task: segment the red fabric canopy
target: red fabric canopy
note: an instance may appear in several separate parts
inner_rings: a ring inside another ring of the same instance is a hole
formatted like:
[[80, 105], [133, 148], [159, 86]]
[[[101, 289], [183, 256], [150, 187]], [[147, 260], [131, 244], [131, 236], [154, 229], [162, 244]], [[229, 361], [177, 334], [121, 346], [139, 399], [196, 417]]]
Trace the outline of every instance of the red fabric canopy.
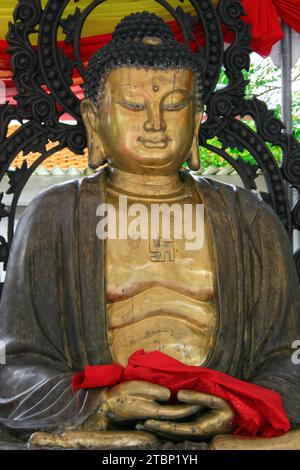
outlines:
[[[241, 0], [246, 14], [243, 18], [245, 22], [251, 25], [252, 37], [251, 47], [256, 52], [263, 56], [269, 55], [273, 45], [281, 39], [284, 35], [281, 27], [280, 18], [300, 34], [300, 0]], [[5, 40], [0, 40], [0, 79], [4, 80], [7, 90], [7, 98], [11, 102], [12, 96], [15, 92], [15, 88], [11, 78], [10, 56], [6, 53], [7, 43]], [[105, 45], [111, 38], [111, 34], [104, 34], [91, 37], [86, 37], [81, 39], [81, 55], [84, 63], [86, 63], [95, 50]], [[204, 45], [204, 35], [200, 26], [197, 26], [195, 34], [195, 40], [189, 44], [194, 51], [199, 44]], [[174, 32], [177, 40], [182, 40], [182, 36], [179, 28], [175, 20], [168, 23]], [[64, 41], [59, 41], [58, 47], [62, 48], [67, 55], [72, 58], [73, 52], [71, 46], [65, 46]], [[232, 42], [233, 38], [232, 32], [224, 28], [224, 37], [226, 42]], [[74, 79], [78, 78], [78, 73], [75, 69]], [[78, 87], [72, 90], [77, 94]], [[77, 81], [74, 85], [78, 85]]]
[[[16, 93], [16, 89], [12, 77], [12, 73], [10, 64], [11, 56], [6, 52], [8, 45], [6, 41], [0, 39], [0, 79], [4, 80], [6, 87], [6, 99], [12, 102], [12, 98]], [[106, 34], [82, 38], [80, 44], [80, 49], [82, 62], [86, 65], [93, 53], [105, 45], [111, 40], [112, 34]], [[192, 50], [196, 50], [199, 44], [205, 45], [204, 33], [199, 27], [195, 32], [195, 41], [191, 41], [190, 46]], [[73, 49], [71, 45], [65, 45], [64, 41], [57, 41], [57, 47], [63, 49], [64, 53], [72, 60], [74, 59]], [[177, 40], [182, 42], [183, 40], [181, 29], [175, 20], [168, 23], [174, 34]], [[81, 77], [78, 83], [79, 75], [77, 69], [74, 69], [73, 81], [75, 80], [72, 90], [78, 98], [82, 97], [81, 90], [78, 91], [78, 84], [82, 82]]]
[[253, 50], [263, 56], [268, 56], [270, 53], [273, 45], [284, 37], [284, 34], [282, 30], [278, 14], [272, 0], [241, 0], [246, 14], [243, 19], [246, 23], [251, 25], [251, 31], [252, 37], [251, 46]]
[[274, 5], [280, 18], [293, 29], [300, 34], [300, 0], [273, 0]]
[[159, 351], [155, 351], [147, 353], [142, 349], [132, 354], [125, 369], [118, 364], [85, 367], [84, 371], [78, 373], [73, 376], [72, 384], [74, 392], [80, 388], [88, 389], [102, 387], [112, 387], [118, 383], [135, 380], [146, 381], [166, 387], [171, 391], [171, 402], [175, 400], [178, 390], [190, 389], [220, 397], [230, 403], [235, 412], [234, 424], [236, 425], [235, 434], [252, 436], [261, 435], [267, 437], [271, 437], [283, 434], [289, 431], [290, 424], [283, 407], [281, 398], [278, 393], [251, 383], [245, 382], [220, 372], [201, 367], [188, 366]]

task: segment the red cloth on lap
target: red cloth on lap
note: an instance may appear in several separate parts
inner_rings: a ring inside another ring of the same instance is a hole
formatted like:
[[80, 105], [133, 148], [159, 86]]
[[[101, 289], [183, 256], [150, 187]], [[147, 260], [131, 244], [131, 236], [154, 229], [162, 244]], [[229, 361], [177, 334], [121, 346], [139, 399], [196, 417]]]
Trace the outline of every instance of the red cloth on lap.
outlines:
[[117, 364], [94, 366], [86, 366], [83, 372], [75, 374], [72, 381], [73, 390], [103, 387], [111, 387], [119, 383], [135, 380], [146, 381], [166, 387], [171, 391], [171, 402], [176, 401], [176, 393], [182, 389], [190, 389], [217, 396], [230, 403], [236, 413], [234, 423], [236, 427], [234, 434], [253, 436], [260, 435], [266, 437], [281, 435], [289, 431], [290, 424], [284, 409], [280, 394], [260, 386], [237, 379], [224, 373], [202, 367], [188, 366], [167, 355], [157, 351], [147, 353], [143, 350], [138, 350], [130, 356], [126, 369]]

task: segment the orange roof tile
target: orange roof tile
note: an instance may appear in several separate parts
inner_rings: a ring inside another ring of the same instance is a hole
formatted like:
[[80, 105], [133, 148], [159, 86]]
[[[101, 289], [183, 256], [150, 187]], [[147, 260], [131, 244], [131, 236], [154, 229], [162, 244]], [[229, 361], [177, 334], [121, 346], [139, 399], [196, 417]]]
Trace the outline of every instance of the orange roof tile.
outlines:
[[[84, 170], [88, 165], [88, 159], [87, 148], [85, 151], [84, 155], [77, 155], [73, 153], [67, 149], [63, 149], [47, 159], [42, 163], [43, 166], [51, 170], [55, 167], [59, 167], [65, 170], [69, 169], [71, 167], [75, 167], [80, 170]], [[10, 167], [16, 168], [16, 167], [20, 168], [24, 160], [27, 160], [28, 168], [33, 163], [40, 154], [38, 153], [30, 153], [24, 157], [23, 152], [19, 153], [13, 161]], [[13, 126], [9, 126], [8, 131], [8, 136], [12, 134], [19, 126], [15, 125]], [[58, 144], [56, 142], [47, 144], [46, 148], [49, 150]]]

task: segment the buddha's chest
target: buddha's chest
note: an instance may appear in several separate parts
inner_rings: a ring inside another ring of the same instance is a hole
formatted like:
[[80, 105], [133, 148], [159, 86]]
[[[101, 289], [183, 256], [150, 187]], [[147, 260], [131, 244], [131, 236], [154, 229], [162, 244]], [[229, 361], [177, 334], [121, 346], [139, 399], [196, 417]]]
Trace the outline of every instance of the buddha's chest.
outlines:
[[200, 250], [188, 252], [185, 248], [185, 240], [174, 240], [172, 237], [166, 240], [161, 238], [146, 240], [107, 240], [107, 302], [114, 303], [132, 297], [143, 291], [159, 286], [181, 293], [196, 300], [209, 301], [213, 300], [213, 289], [212, 268], [207, 244]]
[[[144, 204], [148, 214], [148, 225], [145, 230], [139, 226], [145, 219], [145, 215], [137, 220], [139, 213], [127, 207], [127, 238], [110, 238], [106, 239], [106, 279], [108, 336], [113, 358], [125, 365], [130, 354], [136, 350], [142, 348], [148, 351], [158, 349], [188, 364], [197, 365], [202, 364], [209, 352], [214, 339], [216, 320], [214, 305], [213, 270], [209, 248], [209, 236], [207, 224], [204, 215], [196, 235], [196, 205], [194, 199], [186, 199], [173, 209], [179, 211], [170, 215], [170, 232], [166, 236], [162, 223], [151, 228], [151, 206]], [[178, 219], [195, 218], [189, 228], [183, 224], [181, 238], [178, 228]], [[119, 235], [119, 208], [113, 198], [109, 200], [115, 206], [117, 223], [116, 231]], [[194, 205], [188, 208], [189, 214], [184, 214], [185, 206]], [[169, 217], [165, 212], [164, 217]]]

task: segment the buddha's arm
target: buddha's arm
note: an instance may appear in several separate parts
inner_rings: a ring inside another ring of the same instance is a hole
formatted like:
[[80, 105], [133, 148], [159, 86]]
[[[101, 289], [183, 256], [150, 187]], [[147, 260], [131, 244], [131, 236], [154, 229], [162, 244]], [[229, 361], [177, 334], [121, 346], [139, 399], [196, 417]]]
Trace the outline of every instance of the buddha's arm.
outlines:
[[[12, 428], [23, 429], [35, 429], [56, 427], [62, 424], [83, 419], [91, 412], [91, 392], [81, 391], [74, 396], [71, 389], [70, 381], [75, 369], [69, 354], [69, 347], [64, 328], [67, 322], [63, 299], [64, 293], [58, 267], [60, 253], [59, 248], [59, 238], [60, 230], [58, 218], [59, 211], [56, 200], [44, 195], [35, 200], [27, 209], [18, 225], [11, 252], [0, 308], [0, 340], [6, 345], [6, 364], [0, 367], [0, 422]], [[65, 194], [62, 204], [68, 199]]]
[[267, 388], [272, 389], [280, 393], [288, 416], [292, 424], [296, 427], [300, 426], [300, 366], [292, 362], [293, 351], [292, 344], [295, 340], [300, 339], [300, 291], [295, 267], [288, 238], [284, 228], [272, 209], [261, 202], [258, 207], [257, 217], [251, 228], [253, 245], [257, 251], [260, 265], [253, 269], [252, 275], [257, 277], [257, 300], [249, 312], [248, 321], [246, 326], [247, 334], [245, 349], [247, 355], [244, 360], [245, 368], [245, 379]]

